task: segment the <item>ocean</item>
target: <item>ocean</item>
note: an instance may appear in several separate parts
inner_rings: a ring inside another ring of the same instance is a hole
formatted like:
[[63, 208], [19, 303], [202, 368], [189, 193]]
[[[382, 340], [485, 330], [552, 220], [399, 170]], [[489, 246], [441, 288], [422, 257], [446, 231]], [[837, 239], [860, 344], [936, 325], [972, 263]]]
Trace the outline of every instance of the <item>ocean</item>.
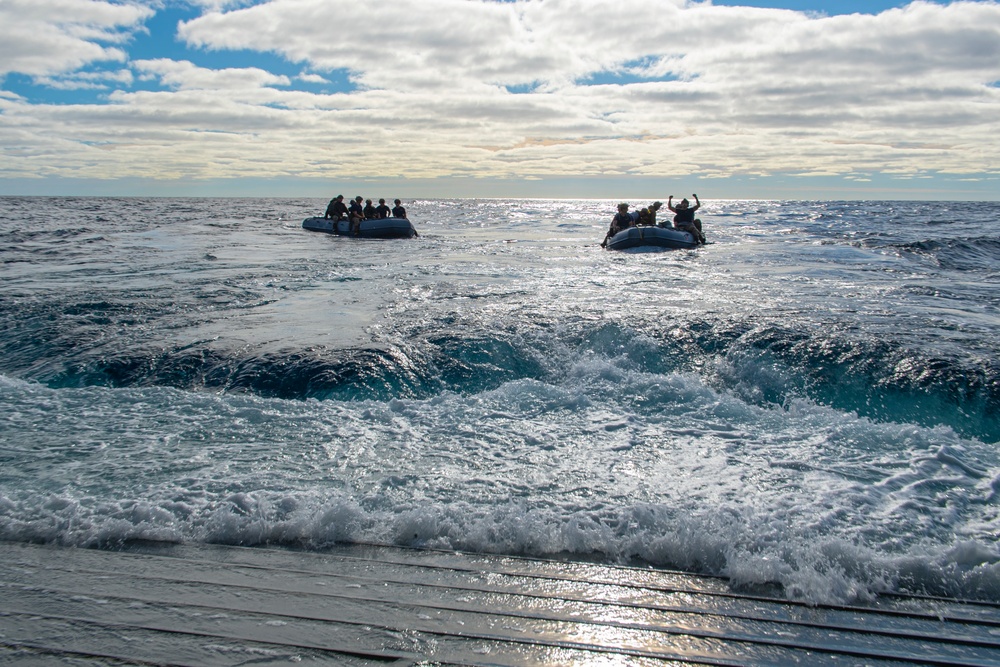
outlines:
[[1000, 203], [704, 200], [700, 215], [710, 244], [694, 250], [614, 252], [599, 247], [618, 202], [606, 200], [422, 199], [404, 201], [420, 237], [388, 241], [336, 237], [302, 230], [302, 219], [324, 212], [326, 199], [2, 198], [0, 206], [0, 540], [111, 548], [137, 541], [286, 546], [316, 551], [341, 543], [379, 544], [640, 565], [729, 577], [734, 585], [779, 584], [788, 598], [818, 603], [856, 602], [885, 593], [917, 593], [996, 601], [1000, 593]]

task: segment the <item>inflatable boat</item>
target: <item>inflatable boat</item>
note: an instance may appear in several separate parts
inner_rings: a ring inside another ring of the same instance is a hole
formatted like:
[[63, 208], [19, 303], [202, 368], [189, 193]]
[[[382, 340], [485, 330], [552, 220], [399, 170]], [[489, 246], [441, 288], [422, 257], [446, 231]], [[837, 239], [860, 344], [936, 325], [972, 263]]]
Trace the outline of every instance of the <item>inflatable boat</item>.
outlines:
[[[377, 238], [381, 239], [410, 238], [418, 235], [411, 222], [404, 218], [384, 218], [382, 219], [369, 219], [361, 221], [358, 236], [362, 238]], [[354, 236], [347, 219], [336, 221], [319, 217], [312, 217], [304, 220], [302, 225], [304, 229], [345, 236]]]
[[635, 226], [618, 232], [608, 240], [606, 247], [613, 250], [621, 250], [640, 247], [652, 247], [677, 249], [682, 248], [696, 248], [699, 244], [691, 233], [675, 229], [655, 226]]

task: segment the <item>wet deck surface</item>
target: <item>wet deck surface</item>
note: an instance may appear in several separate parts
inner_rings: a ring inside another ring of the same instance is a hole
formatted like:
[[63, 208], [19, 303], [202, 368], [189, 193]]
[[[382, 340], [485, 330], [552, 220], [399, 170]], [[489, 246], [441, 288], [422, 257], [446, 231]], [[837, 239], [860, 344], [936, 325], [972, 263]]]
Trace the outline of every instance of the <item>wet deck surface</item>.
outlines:
[[1000, 665], [1000, 605], [939, 599], [889, 597], [870, 607], [812, 606], [731, 590], [726, 580], [644, 569], [350, 545], [317, 554], [278, 549], [186, 545], [134, 547], [126, 552], [54, 547], [0, 542], [0, 665], [325, 665], [648, 665], [679, 664], [734, 665]]

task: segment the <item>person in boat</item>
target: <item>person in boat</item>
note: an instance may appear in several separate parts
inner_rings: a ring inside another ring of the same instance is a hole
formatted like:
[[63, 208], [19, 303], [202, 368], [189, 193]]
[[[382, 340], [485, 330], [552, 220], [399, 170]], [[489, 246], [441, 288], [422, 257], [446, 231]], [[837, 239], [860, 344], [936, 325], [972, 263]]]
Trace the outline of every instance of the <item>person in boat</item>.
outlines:
[[662, 202], [656, 201], [648, 207], [645, 207], [639, 211], [638, 225], [655, 226], [656, 224], [656, 216], [657, 212], [662, 206]]
[[363, 200], [362, 196], [357, 196], [350, 204], [348, 213], [350, 220], [351, 231], [357, 236], [360, 232], [360, 223], [365, 217], [362, 204]]
[[668, 208], [675, 213], [673, 222], [675, 229], [690, 232], [697, 242], [703, 244], [707, 242], [702, 232], [702, 225], [701, 220], [695, 218], [695, 213], [701, 206], [700, 201], [697, 195], [693, 194], [696, 204], [692, 207], [687, 199], [683, 199], [676, 207], [672, 204], [673, 195], [668, 198]]
[[343, 195], [339, 195], [331, 200], [328, 205], [323, 219], [332, 219], [335, 221], [340, 221], [347, 217], [348, 210], [343, 201]]
[[[392, 217], [402, 219], [408, 220], [406, 209], [401, 205], [401, 199], [394, 199], [394, 206], [391, 211]], [[414, 237], [419, 237], [419, 235], [414, 228], [413, 233]]]
[[397, 218], [408, 219], [407, 214], [405, 208], [401, 204], [400, 199], [394, 199], [394, 206], [391, 211], [392, 217]]
[[633, 226], [633, 219], [628, 210], [630, 206], [626, 203], [620, 203], [618, 206], [618, 211], [613, 218], [610, 227], [604, 240], [600, 245], [605, 248], [609, 239], [619, 232]]
[[391, 213], [391, 209], [386, 205], [384, 198], [379, 198], [379, 205], [376, 209], [376, 219], [384, 219], [390, 217]]
[[363, 211], [366, 220], [376, 219], [377, 216], [376, 209], [371, 199], [367, 199]]

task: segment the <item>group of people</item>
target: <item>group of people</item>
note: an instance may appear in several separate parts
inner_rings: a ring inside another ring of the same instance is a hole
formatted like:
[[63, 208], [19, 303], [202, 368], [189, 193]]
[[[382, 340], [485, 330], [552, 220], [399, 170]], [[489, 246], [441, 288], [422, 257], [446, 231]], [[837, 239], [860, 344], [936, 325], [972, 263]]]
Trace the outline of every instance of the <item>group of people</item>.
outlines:
[[390, 218], [388, 217], [407, 219], [406, 211], [399, 199], [394, 199], [394, 206], [391, 210], [384, 199], [378, 199], [379, 205], [374, 207], [372, 199], [365, 200], [361, 195], [354, 198], [349, 204], [345, 204], [343, 195], [339, 195], [330, 201], [325, 212], [324, 219], [331, 219], [335, 222], [345, 219], [349, 220], [351, 231], [355, 234], [359, 234], [361, 221], [366, 220]]
[[[601, 246], [606, 247], [609, 239], [622, 230], [635, 226], [656, 226], [667, 228], [672, 226], [665, 220], [657, 224], [656, 216], [659, 209], [663, 206], [662, 202], [657, 201], [652, 204], [639, 210], [638, 214], [629, 212], [629, 204], [625, 203], [618, 204], [618, 211], [613, 218], [608, 232]], [[697, 243], [704, 244], [706, 240], [702, 230], [702, 224], [700, 219], [695, 218], [695, 213], [701, 206], [697, 194], [692, 194], [695, 201], [693, 207], [685, 197], [675, 206], [673, 202], [673, 194], [668, 197], [667, 208], [674, 213], [672, 228], [691, 233]]]

